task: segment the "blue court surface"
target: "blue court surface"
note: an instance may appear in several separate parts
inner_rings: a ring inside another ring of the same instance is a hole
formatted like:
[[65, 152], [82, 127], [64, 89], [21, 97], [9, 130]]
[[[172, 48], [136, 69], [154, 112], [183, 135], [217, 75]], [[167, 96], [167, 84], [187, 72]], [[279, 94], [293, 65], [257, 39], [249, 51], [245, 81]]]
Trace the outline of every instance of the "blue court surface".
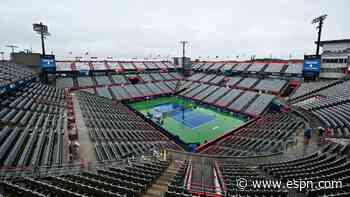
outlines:
[[179, 111], [183, 109], [183, 107], [182, 106], [175, 103], [164, 103], [166, 104], [162, 104], [154, 106], [153, 109], [154, 111], [164, 113], [174, 111]]
[[154, 112], [155, 111], [163, 113], [168, 113], [169, 116], [177, 121], [182, 123], [183, 124], [187, 127], [191, 128], [195, 128], [201, 125], [209, 122], [215, 119], [215, 117], [211, 115], [202, 113], [191, 109], [184, 109], [183, 106], [177, 104], [167, 103], [165, 104], [158, 105], [153, 108]]

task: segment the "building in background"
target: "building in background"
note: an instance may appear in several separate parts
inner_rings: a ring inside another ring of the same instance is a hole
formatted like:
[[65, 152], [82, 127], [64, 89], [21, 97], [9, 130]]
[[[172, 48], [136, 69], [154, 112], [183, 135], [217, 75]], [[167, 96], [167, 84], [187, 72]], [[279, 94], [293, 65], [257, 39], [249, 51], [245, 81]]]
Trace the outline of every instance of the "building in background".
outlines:
[[10, 55], [10, 60], [15, 63], [21, 65], [23, 65], [37, 67], [41, 65], [41, 55], [40, 53], [36, 53], [28, 52], [20, 51], [22, 52], [18, 52], [12, 53]]
[[321, 55], [321, 64], [320, 73], [319, 77], [325, 79], [337, 79], [346, 76], [349, 72], [349, 67], [348, 69], [349, 64], [348, 62], [350, 54], [350, 39], [342, 39], [340, 40], [331, 40], [321, 41], [320, 44], [321, 48], [322, 46], [323, 51]]
[[43, 55], [39, 53], [25, 52], [22, 51], [20, 52], [11, 53], [11, 57], [10, 61], [19, 65], [30, 68], [33, 72], [40, 75], [40, 78], [43, 83], [48, 83], [49, 79], [53, 77], [56, 70], [56, 66], [55, 57], [54, 55]]

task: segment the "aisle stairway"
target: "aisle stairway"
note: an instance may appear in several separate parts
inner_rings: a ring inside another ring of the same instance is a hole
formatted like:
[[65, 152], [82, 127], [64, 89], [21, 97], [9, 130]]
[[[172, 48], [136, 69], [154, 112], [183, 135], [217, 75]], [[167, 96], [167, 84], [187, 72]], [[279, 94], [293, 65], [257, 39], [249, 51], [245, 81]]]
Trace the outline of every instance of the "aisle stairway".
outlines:
[[163, 195], [167, 190], [168, 188], [168, 184], [170, 180], [176, 173], [176, 165], [174, 161], [169, 165], [169, 166], [167, 170], [163, 173], [163, 175], [158, 178], [143, 196], [144, 197], [159, 197]]
[[91, 140], [90, 141], [89, 131], [85, 124], [84, 120], [80, 106], [77, 96], [73, 93], [73, 103], [77, 127], [79, 131], [79, 135], [80, 153], [80, 157], [88, 162], [93, 162], [97, 161], [97, 158], [96, 158], [94, 146]]

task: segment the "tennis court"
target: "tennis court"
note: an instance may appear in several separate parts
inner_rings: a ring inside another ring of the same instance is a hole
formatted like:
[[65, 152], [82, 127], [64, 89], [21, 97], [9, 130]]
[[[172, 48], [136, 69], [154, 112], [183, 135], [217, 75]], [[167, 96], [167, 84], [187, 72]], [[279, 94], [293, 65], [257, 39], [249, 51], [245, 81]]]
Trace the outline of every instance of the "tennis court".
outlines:
[[217, 110], [197, 105], [194, 102], [173, 96], [168, 97], [162, 97], [154, 99], [135, 102], [129, 104], [130, 106], [146, 115], [151, 114], [162, 117], [163, 122], [162, 127], [176, 135], [182, 140], [187, 143], [202, 143], [206, 140], [211, 140], [234, 128], [239, 126], [244, 123], [244, 121], [227, 113], [217, 111]]
[[186, 109], [182, 111], [176, 111], [171, 113], [171, 117], [181, 123], [190, 128], [194, 128], [198, 127], [203, 124], [205, 124], [215, 119], [215, 116], [207, 114], [192, 110], [193, 109]]
[[161, 104], [154, 107], [153, 106], [153, 110], [155, 113], [159, 113], [166, 114], [172, 118], [185, 125], [186, 127], [190, 128], [194, 128], [206, 123], [215, 119], [215, 116], [199, 112], [192, 109], [187, 108], [187, 109], [181, 105], [174, 103], [164, 103], [166, 104]]

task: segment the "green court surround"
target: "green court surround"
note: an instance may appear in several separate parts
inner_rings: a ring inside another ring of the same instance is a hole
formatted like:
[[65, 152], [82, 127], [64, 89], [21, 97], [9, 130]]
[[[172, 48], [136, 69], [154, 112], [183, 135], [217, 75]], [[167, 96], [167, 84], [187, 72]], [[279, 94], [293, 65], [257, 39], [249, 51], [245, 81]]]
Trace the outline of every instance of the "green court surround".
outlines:
[[204, 113], [215, 116], [215, 120], [205, 123], [195, 128], [189, 128], [185, 126], [180, 122], [170, 117], [164, 118], [164, 122], [162, 127], [173, 134], [179, 136], [180, 139], [186, 143], [202, 143], [206, 140], [211, 140], [243, 124], [244, 124], [244, 120], [225, 112], [220, 112], [212, 108], [205, 107], [198, 105], [194, 104], [194, 102], [190, 101], [174, 96], [166, 97], [153, 98], [149, 100], [138, 101], [130, 103], [128, 105], [145, 115], [149, 112], [151, 112], [154, 106], [167, 103], [175, 103], [184, 106], [195, 105], [198, 107], [194, 110]]

